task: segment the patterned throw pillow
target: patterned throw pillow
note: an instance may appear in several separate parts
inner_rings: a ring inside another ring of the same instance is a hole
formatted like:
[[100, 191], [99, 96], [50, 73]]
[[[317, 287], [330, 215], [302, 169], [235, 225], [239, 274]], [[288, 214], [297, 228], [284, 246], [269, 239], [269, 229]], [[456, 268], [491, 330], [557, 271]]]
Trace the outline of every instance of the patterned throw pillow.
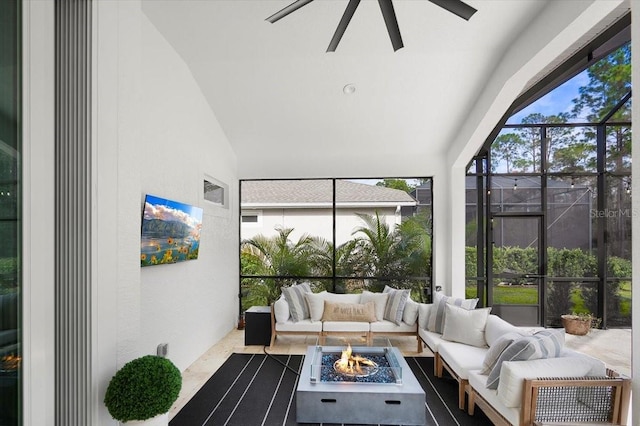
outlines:
[[501, 354], [490, 373], [488, 378], [486, 387], [490, 389], [497, 389], [499, 384], [500, 372], [503, 362], [508, 361], [519, 361], [539, 359], [554, 358], [559, 356], [563, 348], [565, 339], [565, 329], [549, 329], [540, 331], [530, 336], [525, 336], [513, 341]]
[[291, 317], [293, 322], [298, 322], [302, 320], [310, 318], [310, 313], [307, 302], [303, 293], [311, 293], [311, 289], [309, 283], [302, 283], [289, 287], [282, 287], [282, 293], [289, 306]]
[[491, 345], [485, 356], [483, 363], [483, 368], [479, 374], [488, 375], [494, 367], [499, 358], [502, 353], [513, 341], [523, 337], [522, 334], [514, 332], [510, 332], [503, 335], [496, 340], [493, 345]]
[[449, 304], [470, 310], [475, 308], [479, 299], [464, 299], [445, 296], [439, 292], [436, 291], [433, 304], [427, 325], [427, 330], [441, 334], [443, 330], [445, 318], [445, 308], [446, 304]]
[[364, 304], [343, 303], [326, 301], [325, 299], [322, 321], [375, 322], [376, 320], [375, 309], [375, 305], [373, 301], [370, 301]]
[[386, 320], [394, 322], [397, 325], [401, 325], [405, 306], [408, 298], [410, 290], [400, 290], [385, 286], [383, 293], [389, 294], [387, 301], [383, 318]]

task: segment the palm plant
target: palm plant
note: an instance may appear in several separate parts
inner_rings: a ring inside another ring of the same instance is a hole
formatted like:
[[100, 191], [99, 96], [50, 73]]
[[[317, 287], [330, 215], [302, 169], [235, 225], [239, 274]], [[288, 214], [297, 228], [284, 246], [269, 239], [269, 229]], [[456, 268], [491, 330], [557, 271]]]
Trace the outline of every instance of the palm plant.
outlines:
[[[376, 210], [375, 215], [357, 214], [363, 220], [364, 226], [359, 227], [352, 233], [355, 237], [353, 245], [354, 252], [351, 256], [356, 259], [362, 269], [366, 271], [366, 275], [383, 278], [388, 282], [403, 286], [407, 283], [409, 276], [426, 276], [430, 268], [431, 239], [423, 223], [425, 218], [416, 217], [407, 219], [393, 230], [382, 220]], [[383, 282], [374, 282], [372, 286], [376, 291], [383, 287]]]
[[310, 276], [318, 264], [322, 264], [325, 253], [317, 251], [317, 240], [304, 233], [295, 243], [289, 239], [293, 229], [276, 227], [277, 235], [270, 237], [259, 235], [241, 242], [241, 266], [243, 275], [270, 276], [275, 278], [259, 278], [246, 280], [249, 290], [245, 301], [247, 306], [258, 305], [270, 305], [279, 297], [283, 286], [292, 284], [296, 281], [296, 277]]

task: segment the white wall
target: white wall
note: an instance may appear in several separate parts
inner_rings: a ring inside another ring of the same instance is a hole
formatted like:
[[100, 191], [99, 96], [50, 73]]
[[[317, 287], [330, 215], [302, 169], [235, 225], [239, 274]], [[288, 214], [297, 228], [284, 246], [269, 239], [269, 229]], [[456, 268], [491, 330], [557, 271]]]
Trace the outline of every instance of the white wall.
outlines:
[[[140, 171], [140, 187], [137, 192], [139, 213], [144, 192], [202, 207], [204, 211], [199, 255], [198, 259], [176, 264], [141, 268], [141, 296], [142, 338], [140, 342], [144, 351], [154, 351], [158, 343], [168, 342], [170, 358], [183, 370], [235, 326], [238, 315], [238, 186], [236, 174], [236, 159], [216, 119], [187, 67], [143, 14], [142, 25], [142, 74], [141, 153], [137, 167]], [[230, 209], [222, 209], [203, 200], [203, 181], [205, 174], [216, 178], [229, 186]], [[139, 233], [139, 225], [136, 229], [136, 238]], [[137, 255], [134, 263], [140, 262]]]
[[[295, 209], [291, 208], [283, 209], [245, 209], [243, 213], [257, 212], [259, 219], [259, 223], [243, 223], [241, 227], [241, 239], [248, 239], [260, 234], [268, 237], [277, 235], [276, 226], [294, 229], [289, 238], [293, 241], [298, 241], [303, 234], [320, 237], [332, 242], [333, 238], [333, 219], [331, 209], [324, 208], [320, 209]], [[377, 209], [381, 220], [387, 224], [390, 230], [394, 230], [396, 225], [402, 221], [400, 215], [396, 215], [396, 208], [384, 208], [354, 209], [341, 208], [336, 211], [336, 244], [340, 245], [354, 238], [353, 233], [358, 227], [364, 226], [364, 222], [355, 214], [359, 213], [374, 216]]]
[[[213, 344], [235, 327], [238, 311], [238, 212], [236, 159], [221, 128], [184, 63], [146, 18], [138, 0], [94, 2], [95, 12], [95, 165], [95, 307], [96, 311], [94, 352], [95, 374], [95, 424], [114, 424], [102, 402], [108, 381], [118, 368], [135, 357], [146, 354], [154, 354], [159, 343], [169, 343], [169, 358], [183, 371]], [[140, 234], [143, 197], [148, 193], [205, 208], [199, 259], [175, 264], [140, 268]], [[224, 209], [206, 204], [203, 198], [203, 178], [207, 174], [229, 185], [230, 209]]]

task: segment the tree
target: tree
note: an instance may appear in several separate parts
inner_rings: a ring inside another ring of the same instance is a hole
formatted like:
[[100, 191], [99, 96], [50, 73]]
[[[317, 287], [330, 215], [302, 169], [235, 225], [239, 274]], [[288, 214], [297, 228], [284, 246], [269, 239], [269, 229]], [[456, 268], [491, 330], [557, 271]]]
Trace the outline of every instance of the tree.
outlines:
[[370, 286], [374, 290], [381, 290], [385, 283], [402, 286], [414, 287], [414, 294], [422, 299], [423, 294], [422, 287], [418, 288], [418, 283], [409, 278], [429, 276], [431, 269], [431, 237], [428, 231], [430, 227], [430, 218], [427, 213], [409, 218], [392, 230], [380, 217], [377, 211], [375, 215], [357, 214], [365, 224], [352, 232], [355, 237], [350, 243], [351, 257], [357, 261], [357, 267], [363, 275], [382, 279], [382, 281], [374, 280]]
[[[517, 154], [513, 159], [514, 166], [521, 169], [520, 171], [540, 172], [542, 164], [542, 151], [541, 146], [542, 138], [541, 127], [522, 127], [517, 130], [521, 140]], [[567, 127], [557, 127], [551, 126], [546, 128], [546, 137], [544, 141], [546, 145], [546, 153], [545, 162], [548, 166], [551, 165], [552, 155], [560, 148], [571, 144], [572, 129]], [[547, 116], [540, 113], [533, 113], [523, 118], [521, 123], [529, 125], [556, 124], [566, 123], [570, 119], [570, 114], [566, 113], [560, 113]]]
[[406, 180], [402, 179], [385, 179], [381, 182], [376, 183], [376, 186], [386, 187], [388, 188], [401, 190], [410, 193], [415, 187], [408, 184]]
[[[606, 170], [618, 173], [629, 173], [631, 169], [631, 127], [627, 125], [616, 126], [612, 123], [631, 121], [631, 102], [627, 102], [614, 113], [614, 109], [631, 90], [631, 45], [627, 43], [594, 64], [587, 71], [589, 83], [579, 89], [579, 95], [574, 101], [573, 114], [585, 116], [589, 122], [599, 123], [606, 117], [613, 112], [606, 128]], [[608, 255], [630, 257], [629, 243], [631, 228], [631, 219], [629, 215], [616, 218], [614, 226], [609, 227], [609, 237]], [[624, 211], [630, 206], [624, 179], [618, 179], [616, 184], [608, 181], [607, 207], [613, 211]], [[595, 137], [593, 129], [585, 129], [583, 136], [585, 140], [594, 141]]]
[[269, 305], [280, 296], [282, 286], [293, 284], [297, 277], [309, 276], [314, 273], [314, 269], [320, 267], [326, 260], [327, 253], [318, 250], [319, 244], [317, 240], [306, 234], [302, 235], [297, 242], [290, 241], [289, 237], [293, 230], [292, 228], [283, 228], [277, 227], [277, 236], [269, 237], [258, 235], [251, 239], [244, 240], [241, 245], [241, 271], [243, 275], [256, 275], [293, 278], [263, 278], [247, 280], [250, 288], [246, 302], [248, 306], [257, 305]]
[[[627, 43], [587, 69], [589, 80], [588, 84], [579, 88], [579, 97], [573, 100], [574, 105], [573, 112], [575, 116], [586, 116], [588, 122], [599, 123], [610, 112], [631, 89], [631, 45]], [[629, 102], [612, 116], [611, 121], [630, 121], [631, 107]]]
[[492, 159], [492, 169], [496, 166], [499, 161], [504, 161], [506, 168], [506, 173], [511, 173], [514, 162], [519, 156], [525, 141], [516, 133], [506, 133], [498, 136], [493, 143], [491, 147]]

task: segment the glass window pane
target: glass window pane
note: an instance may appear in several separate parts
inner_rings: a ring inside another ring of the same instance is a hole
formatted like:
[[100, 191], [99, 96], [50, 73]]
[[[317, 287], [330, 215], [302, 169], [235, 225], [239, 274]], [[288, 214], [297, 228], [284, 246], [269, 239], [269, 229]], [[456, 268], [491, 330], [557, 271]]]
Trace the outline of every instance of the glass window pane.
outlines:
[[21, 142], [19, 134], [20, 124], [20, 68], [19, 57], [20, 47], [19, 27], [21, 2], [13, 0], [0, 1], [0, 71], [0, 238], [2, 242], [0, 246], [0, 337], [0, 405], [0, 426], [15, 426], [21, 423], [20, 403], [22, 373], [20, 296], [21, 290], [19, 249], [21, 236], [20, 223], [20, 162]]

